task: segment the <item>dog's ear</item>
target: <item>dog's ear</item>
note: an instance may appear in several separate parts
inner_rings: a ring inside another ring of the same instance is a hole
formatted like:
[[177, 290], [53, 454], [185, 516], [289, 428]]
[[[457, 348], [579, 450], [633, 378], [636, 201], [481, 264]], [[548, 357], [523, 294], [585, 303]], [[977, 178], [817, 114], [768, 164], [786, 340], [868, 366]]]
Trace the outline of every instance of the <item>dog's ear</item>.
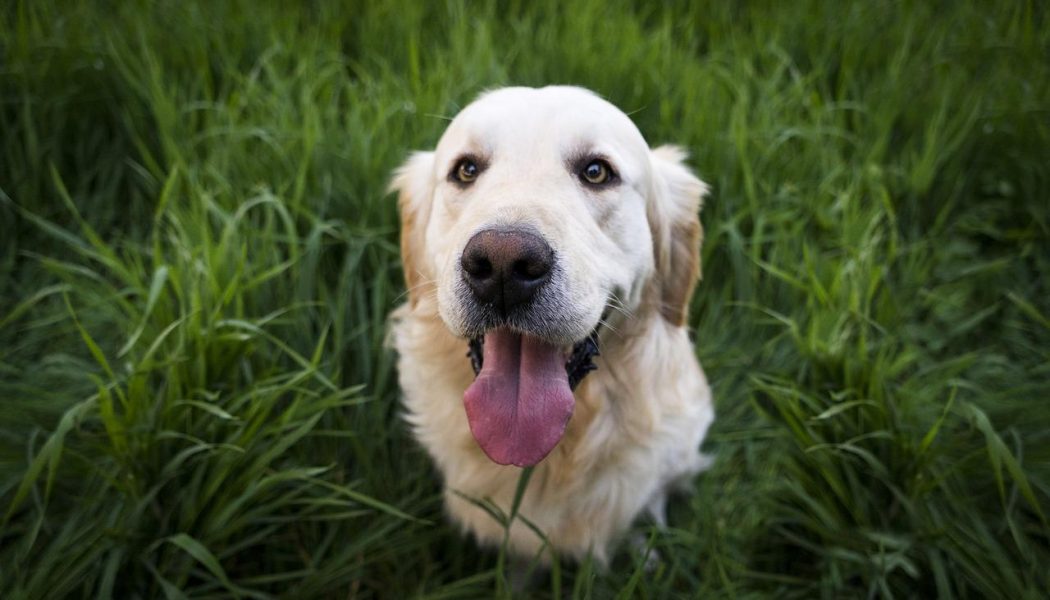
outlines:
[[708, 192], [708, 186], [694, 175], [683, 163], [687, 155], [682, 149], [672, 146], [661, 146], [651, 152], [653, 175], [652, 197], [648, 205], [648, 216], [653, 239], [656, 270], [652, 295], [662, 316], [673, 325], [683, 326], [688, 316], [689, 304], [695, 286], [700, 276], [700, 261], [699, 250], [702, 238], [702, 228], [699, 218], [702, 199]]
[[433, 286], [432, 274], [427, 266], [424, 242], [426, 229], [430, 216], [432, 197], [432, 176], [434, 157], [433, 152], [416, 152], [410, 156], [402, 166], [396, 170], [388, 189], [389, 192], [397, 191], [401, 228], [400, 243], [403, 269], [410, 305], [414, 308], [418, 302]]

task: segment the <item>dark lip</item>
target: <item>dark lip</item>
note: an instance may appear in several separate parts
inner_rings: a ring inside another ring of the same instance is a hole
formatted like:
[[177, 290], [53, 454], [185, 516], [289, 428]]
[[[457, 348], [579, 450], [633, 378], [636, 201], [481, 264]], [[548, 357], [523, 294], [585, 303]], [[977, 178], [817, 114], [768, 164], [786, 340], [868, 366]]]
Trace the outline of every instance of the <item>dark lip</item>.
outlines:
[[[580, 382], [592, 371], [597, 370], [597, 365], [593, 362], [593, 358], [600, 355], [599, 344], [599, 331], [601, 327], [601, 321], [588, 336], [574, 344], [565, 363], [565, 368], [570, 389], [574, 391]], [[484, 342], [483, 337], [473, 337], [468, 342], [468, 351], [466, 355], [470, 360], [476, 377], [480, 373], [484, 360]]]
[[[566, 360], [565, 367], [568, 378], [570, 389], [574, 391], [580, 382], [591, 372], [598, 368], [592, 359], [596, 356], [600, 356], [599, 333], [610, 312], [608, 301], [598, 323], [586, 337], [574, 343]], [[470, 359], [472, 368], [476, 376], [481, 372], [484, 360], [484, 334], [469, 338], [466, 356]]]

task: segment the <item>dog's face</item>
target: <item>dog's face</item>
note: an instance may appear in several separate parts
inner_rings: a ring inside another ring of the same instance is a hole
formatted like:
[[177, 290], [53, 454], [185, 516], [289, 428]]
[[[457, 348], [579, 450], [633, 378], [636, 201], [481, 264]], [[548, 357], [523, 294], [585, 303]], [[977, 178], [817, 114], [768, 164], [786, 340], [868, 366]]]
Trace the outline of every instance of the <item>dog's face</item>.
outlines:
[[627, 316], [650, 307], [680, 326], [698, 273], [699, 222], [696, 214], [705, 186], [680, 165], [680, 154], [674, 149], [651, 150], [628, 116], [593, 94], [579, 88], [550, 87], [541, 89], [509, 88], [487, 93], [456, 116], [432, 153], [415, 154], [399, 172], [392, 186], [401, 192], [403, 261], [412, 304], [434, 292], [442, 321], [455, 336], [484, 340], [484, 365], [476, 383], [466, 392], [466, 409], [475, 437], [492, 459], [500, 463], [535, 464], [556, 444], [572, 411], [572, 395], [566, 384], [565, 363], [574, 346], [589, 337], [611, 308]]

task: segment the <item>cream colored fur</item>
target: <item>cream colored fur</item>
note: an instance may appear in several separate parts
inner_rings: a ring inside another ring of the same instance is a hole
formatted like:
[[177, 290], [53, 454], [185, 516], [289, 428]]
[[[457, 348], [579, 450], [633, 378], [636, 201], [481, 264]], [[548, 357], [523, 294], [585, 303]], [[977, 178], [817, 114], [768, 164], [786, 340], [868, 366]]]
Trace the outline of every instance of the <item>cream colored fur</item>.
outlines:
[[[583, 89], [555, 87], [539, 89], [509, 88], [486, 94], [456, 117], [434, 152], [415, 154], [397, 173], [391, 188], [398, 190], [402, 222], [402, 252], [410, 300], [392, 314], [392, 340], [396, 349], [407, 421], [444, 476], [446, 506], [451, 517], [485, 545], [497, 545], [505, 535], [498, 521], [459, 495], [490, 500], [508, 512], [522, 469], [494, 464], [481, 450], [470, 433], [462, 396], [474, 378], [461, 328], [462, 310], [452, 291], [459, 275], [454, 266], [470, 234], [489, 224], [526, 223], [539, 231], [555, 250], [567, 275], [562, 290], [567, 313], [561, 341], [567, 348], [597, 326], [607, 303], [615, 309], [600, 329], [601, 356], [595, 359], [598, 368], [577, 387], [575, 408], [564, 438], [535, 469], [519, 513], [541, 529], [559, 554], [580, 558], [589, 552], [604, 563], [612, 547], [639, 514], [647, 512], [661, 524], [667, 494], [708, 466], [698, 448], [714, 416], [709, 388], [685, 328], [689, 299], [699, 274], [700, 202], [707, 188], [681, 164], [684, 154], [672, 147], [651, 150], [623, 112]], [[619, 186], [599, 193], [581, 186], [566, 169], [566, 154], [583, 148], [609, 158], [623, 178]], [[491, 162], [474, 187], [465, 191], [445, 181], [449, 169], [463, 152], [488, 153]], [[541, 539], [519, 520], [511, 529], [510, 549], [529, 558], [541, 551]]]

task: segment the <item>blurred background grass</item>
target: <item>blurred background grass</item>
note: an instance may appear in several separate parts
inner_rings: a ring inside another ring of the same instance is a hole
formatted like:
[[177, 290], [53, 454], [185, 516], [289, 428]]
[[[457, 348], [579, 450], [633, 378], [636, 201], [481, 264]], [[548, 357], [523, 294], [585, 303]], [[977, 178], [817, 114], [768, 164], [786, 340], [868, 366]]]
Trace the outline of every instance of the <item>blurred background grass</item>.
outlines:
[[714, 191], [705, 208], [704, 276], [691, 313], [698, 351], [715, 389], [718, 419], [706, 445], [718, 462], [672, 510], [668, 531], [640, 528], [663, 559], [651, 574], [626, 550], [609, 571], [566, 563], [531, 592], [536, 596], [1040, 597], [1050, 585], [1050, 404], [1050, 18], [1040, 2], [623, 2], [615, 1], [470, 3], [34, 2], [6, 3], [0, 17], [0, 597], [491, 597], [501, 574], [494, 556], [479, 551], [444, 521], [434, 472], [399, 420], [393, 357], [384, 347], [385, 315], [403, 299], [394, 204], [384, 184], [409, 150], [432, 147], [449, 118], [483, 89], [508, 84], [572, 83], [592, 88], [629, 112], [651, 143], [681, 143]]

